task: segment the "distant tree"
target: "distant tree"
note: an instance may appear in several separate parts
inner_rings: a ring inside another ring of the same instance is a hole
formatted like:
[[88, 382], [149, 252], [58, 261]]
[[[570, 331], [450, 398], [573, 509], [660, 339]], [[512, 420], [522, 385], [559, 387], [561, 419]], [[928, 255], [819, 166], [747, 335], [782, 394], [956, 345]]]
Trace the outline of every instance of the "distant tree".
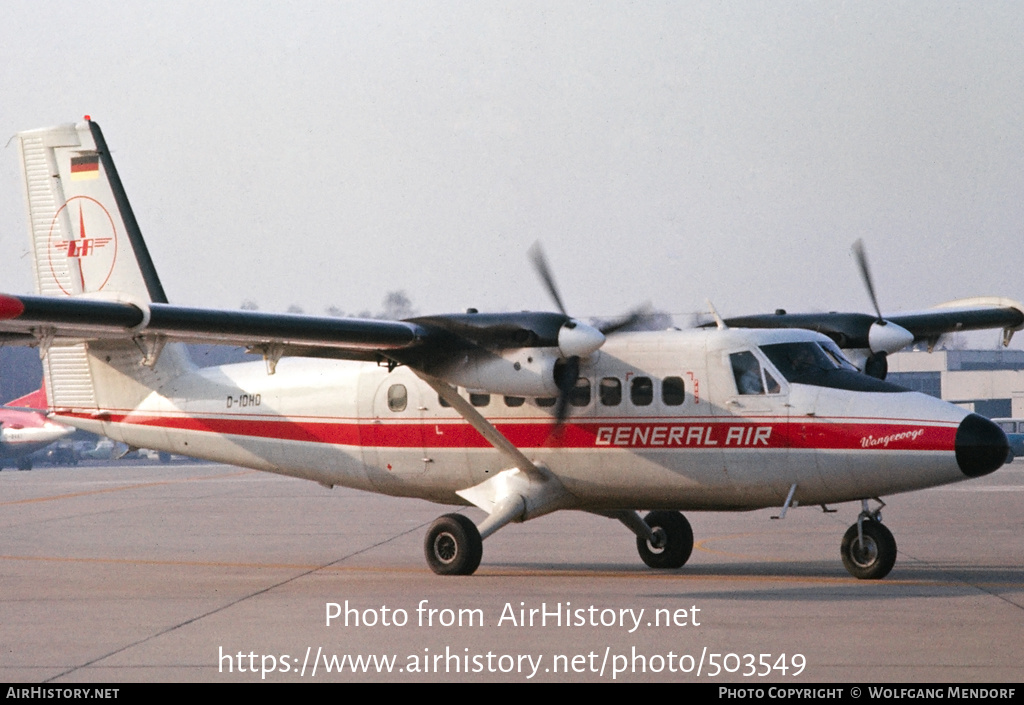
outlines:
[[303, 314], [304, 312], [303, 308], [296, 304], [291, 304], [287, 309], [287, 313], [296, 314]]
[[387, 293], [384, 298], [383, 303], [384, 309], [377, 317], [382, 319], [397, 320], [408, 318], [415, 315], [415, 311], [412, 306], [411, 301], [404, 291], [393, 291]]
[[252, 299], [245, 299], [240, 306], [241, 310], [246, 310], [255, 311], [259, 308], [256, 302]]
[[387, 293], [382, 302], [383, 310], [375, 314], [369, 310], [364, 310], [357, 313], [349, 313], [340, 307], [333, 305], [325, 309], [327, 315], [335, 317], [352, 317], [366, 319], [373, 319], [398, 320], [408, 318], [416, 315], [416, 311], [413, 307], [410, 299], [404, 291], [393, 291]]

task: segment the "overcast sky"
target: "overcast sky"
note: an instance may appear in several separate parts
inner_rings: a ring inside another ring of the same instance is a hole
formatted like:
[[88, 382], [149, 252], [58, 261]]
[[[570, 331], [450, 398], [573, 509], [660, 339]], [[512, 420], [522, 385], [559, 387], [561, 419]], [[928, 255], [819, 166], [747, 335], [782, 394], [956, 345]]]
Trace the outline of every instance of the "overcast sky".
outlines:
[[[5, 2], [0, 10], [0, 125], [6, 134], [92, 116], [102, 127], [169, 296], [174, 303], [233, 308], [252, 298], [265, 310], [379, 310], [385, 292], [404, 288], [420, 313], [552, 308], [525, 255], [532, 242], [543, 241], [571, 313], [612, 316], [646, 300], [676, 315], [701, 310], [709, 297], [724, 316], [764, 311], [870, 310], [849, 249], [857, 238], [865, 239], [883, 309], [896, 312], [981, 293], [1024, 298], [1024, 5], [1018, 2], [721, 2], [561, 3], [516, 1], [507, 3], [395, 2]], [[18, 153], [11, 143], [0, 156], [0, 291], [29, 292], [32, 288]]]

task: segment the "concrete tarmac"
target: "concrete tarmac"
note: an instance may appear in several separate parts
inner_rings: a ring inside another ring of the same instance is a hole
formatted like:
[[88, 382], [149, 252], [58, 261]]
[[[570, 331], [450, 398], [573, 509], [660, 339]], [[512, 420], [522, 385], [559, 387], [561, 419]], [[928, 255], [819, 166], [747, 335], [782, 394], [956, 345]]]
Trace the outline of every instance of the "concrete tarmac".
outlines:
[[[885, 581], [858, 581], [846, 574], [839, 557], [839, 541], [860, 507], [845, 503], [835, 515], [803, 507], [774, 522], [771, 511], [688, 514], [697, 542], [691, 561], [679, 572], [654, 572], [641, 564], [632, 535], [616, 521], [576, 512], [562, 512], [501, 530], [486, 541], [480, 571], [466, 578], [435, 577], [424, 563], [422, 544], [426, 528], [438, 515], [454, 510], [420, 501], [383, 497], [215, 464], [129, 465], [0, 472], [0, 679], [6, 682], [331, 681], [617, 681], [739, 683], [750, 687], [825, 682], [856, 684], [891, 682], [1020, 682], [1024, 667], [1024, 462], [1017, 461], [986, 478], [887, 499], [884, 518], [900, 546], [896, 567]], [[464, 509], [477, 522], [480, 511]]]

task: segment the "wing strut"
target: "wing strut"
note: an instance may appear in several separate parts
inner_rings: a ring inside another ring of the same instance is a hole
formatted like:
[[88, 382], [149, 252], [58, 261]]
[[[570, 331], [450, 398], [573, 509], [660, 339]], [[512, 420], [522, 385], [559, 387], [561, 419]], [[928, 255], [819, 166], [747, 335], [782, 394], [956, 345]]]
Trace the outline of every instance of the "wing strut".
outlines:
[[418, 375], [429, 385], [453, 408], [490, 443], [512, 461], [513, 465], [534, 479], [547, 480], [551, 473], [542, 471], [488, 421], [464, 398], [459, 394], [455, 388], [445, 382], [416, 371]]
[[529, 459], [449, 384], [418, 371], [413, 370], [492, 445], [508, 459], [513, 467], [503, 471], [479, 484], [456, 493], [489, 514], [478, 527], [481, 537], [485, 538], [512, 521], [523, 521], [575, 505], [576, 499], [565, 488], [559, 479], [545, 466]]

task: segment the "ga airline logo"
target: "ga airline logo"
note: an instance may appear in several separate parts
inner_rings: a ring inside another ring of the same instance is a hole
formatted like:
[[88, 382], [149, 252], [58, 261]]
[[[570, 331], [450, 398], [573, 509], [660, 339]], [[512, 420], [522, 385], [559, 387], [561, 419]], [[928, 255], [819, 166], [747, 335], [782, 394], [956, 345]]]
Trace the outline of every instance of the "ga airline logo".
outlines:
[[[101, 291], [107, 284], [113, 272], [117, 254], [117, 234], [113, 219], [107, 209], [97, 200], [87, 196], [76, 196], [69, 199], [56, 213], [51, 223], [49, 236], [48, 259], [50, 274], [65, 295]], [[61, 224], [65, 211], [71, 226], [71, 239], [64, 239]]]
[[110, 242], [113, 238], [86, 238], [79, 240], [71, 240], [66, 242], [58, 242], [54, 245], [59, 249], [63, 249], [64, 245], [67, 245], [66, 256], [70, 258], [79, 258], [88, 256], [93, 254], [95, 250], [102, 248]]

